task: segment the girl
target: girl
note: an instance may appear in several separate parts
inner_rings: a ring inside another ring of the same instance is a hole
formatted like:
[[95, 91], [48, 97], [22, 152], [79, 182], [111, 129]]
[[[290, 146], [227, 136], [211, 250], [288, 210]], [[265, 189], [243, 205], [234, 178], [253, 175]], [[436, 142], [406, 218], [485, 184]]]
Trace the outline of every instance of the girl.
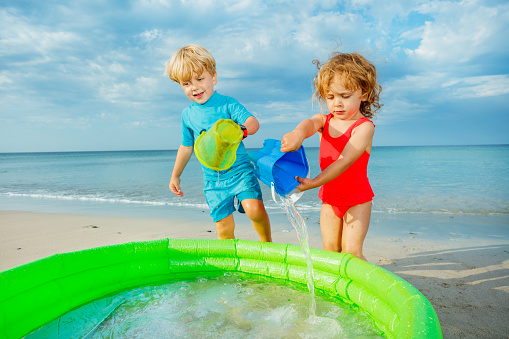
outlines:
[[338, 53], [322, 66], [318, 61], [314, 61], [320, 71], [313, 81], [316, 91], [313, 97], [321, 104], [326, 104], [329, 114], [318, 114], [301, 122], [294, 130], [283, 137], [281, 151], [288, 152], [297, 150], [305, 139], [318, 132], [320, 137], [320, 146], [319, 161], [322, 172], [313, 179], [296, 177], [300, 184], [296, 189], [304, 191], [321, 186], [318, 196], [322, 201], [320, 221], [324, 250], [346, 253], [350, 253], [366, 261], [362, 251], [363, 244], [370, 223], [372, 200], [374, 195], [367, 177], [367, 166], [371, 151], [375, 125], [367, 118], [372, 118], [380, 107], [379, 98], [381, 87], [376, 81], [376, 68], [362, 56], [356, 53], [348, 54]]

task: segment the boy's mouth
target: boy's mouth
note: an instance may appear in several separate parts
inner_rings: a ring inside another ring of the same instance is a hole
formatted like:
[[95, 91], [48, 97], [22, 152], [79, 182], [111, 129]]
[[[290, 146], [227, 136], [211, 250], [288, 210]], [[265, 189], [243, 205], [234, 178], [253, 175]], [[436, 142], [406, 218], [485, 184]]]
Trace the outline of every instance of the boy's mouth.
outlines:
[[201, 98], [203, 96], [204, 92], [202, 92], [200, 93], [192, 95], [196, 98]]

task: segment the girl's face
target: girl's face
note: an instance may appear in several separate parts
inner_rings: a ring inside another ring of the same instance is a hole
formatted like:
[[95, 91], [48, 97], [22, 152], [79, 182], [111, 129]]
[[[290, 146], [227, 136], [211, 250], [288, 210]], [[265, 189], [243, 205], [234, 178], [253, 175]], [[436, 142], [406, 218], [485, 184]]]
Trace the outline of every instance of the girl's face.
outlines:
[[194, 74], [192, 78], [188, 81], [180, 84], [184, 91], [186, 96], [192, 101], [199, 104], [203, 104], [207, 102], [214, 93], [214, 87], [217, 83], [217, 72], [213, 76], [205, 69], [201, 75]]
[[333, 114], [335, 118], [338, 118], [342, 120], [356, 120], [362, 117], [362, 113], [359, 112], [361, 102], [366, 100], [362, 93], [361, 88], [354, 91], [349, 90], [344, 87], [340, 74], [336, 74], [331, 81], [328, 92], [326, 94], [326, 101], [329, 112]]

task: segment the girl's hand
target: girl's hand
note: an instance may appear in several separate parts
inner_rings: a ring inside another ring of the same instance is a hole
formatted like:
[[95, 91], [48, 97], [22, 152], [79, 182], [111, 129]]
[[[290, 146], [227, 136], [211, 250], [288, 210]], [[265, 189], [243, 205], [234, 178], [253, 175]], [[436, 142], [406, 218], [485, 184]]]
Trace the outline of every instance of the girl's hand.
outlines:
[[169, 190], [170, 188], [171, 192], [180, 197], [184, 196], [183, 195], [183, 193], [180, 189], [180, 178], [173, 178], [172, 176], [169, 186]]
[[302, 145], [303, 139], [304, 138], [301, 138], [297, 132], [293, 131], [284, 135], [281, 141], [281, 152], [292, 152], [298, 150], [301, 145]]
[[315, 180], [310, 178], [303, 178], [296, 176], [295, 178], [300, 184], [295, 188], [298, 190], [302, 192], [311, 189], [316, 188]]

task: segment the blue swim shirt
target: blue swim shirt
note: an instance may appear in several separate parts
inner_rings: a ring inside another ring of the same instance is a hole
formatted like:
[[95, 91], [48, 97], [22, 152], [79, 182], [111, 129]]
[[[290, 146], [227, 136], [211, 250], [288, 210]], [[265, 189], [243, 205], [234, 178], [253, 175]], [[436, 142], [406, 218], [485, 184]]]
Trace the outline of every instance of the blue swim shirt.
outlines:
[[[220, 119], [231, 119], [239, 124], [243, 124], [252, 114], [247, 111], [245, 107], [232, 97], [224, 96], [215, 92], [205, 104], [199, 104], [194, 102], [183, 110], [182, 115], [182, 136], [181, 145], [188, 147], [193, 146], [202, 129], [208, 130]], [[247, 168], [252, 169], [253, 167], [249, 159], [243, 142], [241, 142], [236, 153], [236, 160], [230, 169], [223, 171], [219, 171], [220, 179], [226, 179]], [[218, 180], [218, 172], [208, 168], [202, 165], [204, 176], [204, 180], [209, 181]]]

